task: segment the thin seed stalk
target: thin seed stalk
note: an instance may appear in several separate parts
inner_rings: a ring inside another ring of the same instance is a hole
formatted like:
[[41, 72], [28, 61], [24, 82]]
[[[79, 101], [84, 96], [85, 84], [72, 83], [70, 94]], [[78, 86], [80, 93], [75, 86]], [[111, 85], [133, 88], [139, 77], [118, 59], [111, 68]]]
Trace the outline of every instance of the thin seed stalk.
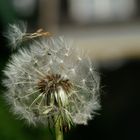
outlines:
[[55, 134], [56, 140], [63, 140], [63, 135], [62, 122], [61, 118], [57, 118], [55, 124]]

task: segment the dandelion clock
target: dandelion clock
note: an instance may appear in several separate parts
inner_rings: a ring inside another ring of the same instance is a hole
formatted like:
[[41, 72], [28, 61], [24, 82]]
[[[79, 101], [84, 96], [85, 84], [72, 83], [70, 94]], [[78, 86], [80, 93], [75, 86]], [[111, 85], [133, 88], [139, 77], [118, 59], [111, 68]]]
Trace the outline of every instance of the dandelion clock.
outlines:
[[[8, 35], [7, 33], [12, 49], [19, 49], [16, 53], [12, 55], [4, 71], [6, 77], [3, 81], [3, 83], [7, 89], [7, 91], [4, 95], [7, 102], [10, 105], [11, 111], [21, 119], [24, 119], [28, 124], [36, 126], [43, 125], [51, 128], [55, 128], [56, 140], [63, 140], [63, 136], [64, 126], [70, 129], [72, 125], [81, 124], [85, 125], [95, 116], [96, 110], [100, 108], [99, 101], [99, 76], [90, 60], [86, 54], [82, 51], [74, 47], [70, 42], [66, 40], [62, 37], [53, 37], [47, 32], [45, 32], [41, 29], [40, 29], [33, 33], [27, 33], [26, 25], [22, 24], [21, 27], [18, 25], [10, 25]], [[21, 47], [25, 42], [29, 47], [27, 48]]]

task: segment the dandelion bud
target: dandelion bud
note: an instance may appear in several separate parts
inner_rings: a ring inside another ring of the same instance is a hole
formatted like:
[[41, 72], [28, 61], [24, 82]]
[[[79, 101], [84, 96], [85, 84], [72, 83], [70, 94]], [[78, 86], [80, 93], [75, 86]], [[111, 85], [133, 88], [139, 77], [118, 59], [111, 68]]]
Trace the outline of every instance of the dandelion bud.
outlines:
[[[30, 124], [36, 125], [41, 124], [52, 126], [57, 118], [61, 118], [62, 125], [66, 125], [69, 127], [73, 124], [87, 124], [88, 120], [93, 119], [95, 111], [99, 108], [99, 103], [98, 99], [99, 95], [99, 77], [92, 64], [88, 57], [84, 55], [80, 54], [80, 52], [61, 37], [57, 38], [51, 38], [43, 38], [35, 41], [31, 44], [29, 49], [19, 49], [17, 53], [12, 56], [10, 61], [4, 71], [6, 78], [2, 81], [7, 88], [7, 92], [5, 93], [5, 97], [10, 106], [12, 111], [22, 119], [25, 119]], [[13, 41], [13, 45], [16, 41]], [[22, 38], [21, 36], [18, 38]]]

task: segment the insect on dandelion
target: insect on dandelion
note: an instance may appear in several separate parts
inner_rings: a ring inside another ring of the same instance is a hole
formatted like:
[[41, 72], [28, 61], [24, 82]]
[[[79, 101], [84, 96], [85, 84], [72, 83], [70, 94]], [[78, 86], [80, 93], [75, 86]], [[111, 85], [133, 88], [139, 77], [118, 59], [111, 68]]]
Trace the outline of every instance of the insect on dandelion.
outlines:
[[[21, 31], [20, 27], [15, 25], [11, 26], [15, 31], [11, 31], [13, 36], [12, 39], [22, 44], [23, 38], [34, 39], [34, 34], [37, 38], [30, 44], [28, 49], [19, 48], [17, 53], [12, 55], [11, 58], [4, 71], [6, 78], [2, 81], [7, 88], [7, 92], [5, 94], [5, 98], [10, 106], [13, 113], [20, 117], [21, 119], [25, 119], [28, 123], [36, 126], [41, 124], [50, 127], [55, 127], [56, 133], [56, 140], [63, 140], [63, 130], [64, 126], [70, 129], [73, 124], [82, 124], [86, 125], [88, 121], [93, 118], [97, 109], [99, 109], [99, 76], [89, 58], [81, 51], [72, 46], [70, 42], [61, 37], [48, 37], [45, 31], [42, 35], [42, 29], [37, 32], [29, 34], [25, 33], [21, 38], [20, 36], [20, 42], [16, 37], [20, 33], [15, 30]], [[8, 36], [11, 37], [11, 34]]]

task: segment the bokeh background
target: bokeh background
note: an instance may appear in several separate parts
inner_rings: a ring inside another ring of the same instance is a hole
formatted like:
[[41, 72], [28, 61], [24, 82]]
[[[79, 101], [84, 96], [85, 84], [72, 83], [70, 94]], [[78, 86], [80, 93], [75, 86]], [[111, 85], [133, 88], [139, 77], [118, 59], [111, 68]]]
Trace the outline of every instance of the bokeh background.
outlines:
[[2, 72], [12, 52], [8, 47], [7, 39], [3, 35], [6, 30], [9, 23], [14, 23], [20, 20], [28, 21], [28, 31], [35, 31], [39, 28], [43, 28], [51, 32], [56, 35], [63, 35], [67, 38], [74, 40], [75, 46], [79, 46], [89, 52], [89, 56], [96, 64], [101, 76], [101, 104], [102, 108], [98, 112], [99, 114], [86, 126], [77, 126], [65, 134], [65, 140], [101, 140], [105, 139], [112, 140], [116, 140], [121, 139], [125, 140], [140, 139], [140, 1], [138, 0], [0, 0], [0, 140], [52, 140], [51, 132], [49, 129], [40, 127], [38, 129], [31, 126], [27, 126], [24, 122], [19, 120], [9, 112], [9, 108], [8, 107], [3, 99], [4, 88], [1, 83], [3, 76]]

